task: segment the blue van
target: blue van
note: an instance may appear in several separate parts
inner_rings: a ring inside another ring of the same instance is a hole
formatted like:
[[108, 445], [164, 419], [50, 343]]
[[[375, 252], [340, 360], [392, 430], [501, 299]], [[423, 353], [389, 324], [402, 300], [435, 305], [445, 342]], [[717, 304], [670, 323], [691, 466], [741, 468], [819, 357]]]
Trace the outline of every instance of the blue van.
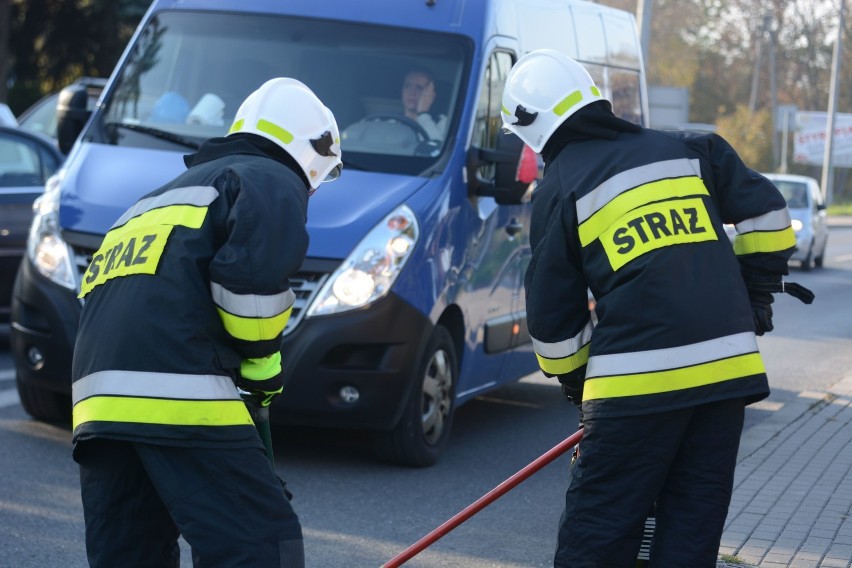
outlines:
[[[310, 199], [308, 214], [309, 248], [307, 258], [291, 286], [299, 297], [284, 336], [283, 360], [288, 382], [272, 410], [276, 422], [372, 430], [380, 457], [398, 463], [419, 466], [434, 464], [446, 447], [455, 409], [469, 399], [538, 370], [525, 323], [523, 277], [529, 258], [529, 197], [539, 168], [535, 155], [514, 136], [501, 133], [501, 98], [504, 81], [513, 62], [531, 49], [556, 48], [585, 63], [619, 115], [642, 124], [648, 115], [644, 73], [633, 15], [580, 0], [416, 0], [327, 1], [297, 0], [156, 0], [147, 11], [91, 115], [85, 111], [85, 96], [71, 88], [60, 97], [59, 143], [71, 149], [69, 157], [36, 205], [27, 254], [14, 289], [11, 341], [21, 402], [28, 413], [41, 420], [66, 420], [70, 412], [70, 366], [81, 302], [77, 299], [80, 277], [109, 227], [132, 202], [184, 170], [183, 157], [207, 138], [224, 135], [239, 102], [268, 78], [289, 75], [308, 84], [335, 114], [341, 131], [345, 175], [322, 188]], [[403, 114], [403, 81], [412, 69], [431, 77], [436, 97], [428, 113], [440, 131], [430, 132]]]

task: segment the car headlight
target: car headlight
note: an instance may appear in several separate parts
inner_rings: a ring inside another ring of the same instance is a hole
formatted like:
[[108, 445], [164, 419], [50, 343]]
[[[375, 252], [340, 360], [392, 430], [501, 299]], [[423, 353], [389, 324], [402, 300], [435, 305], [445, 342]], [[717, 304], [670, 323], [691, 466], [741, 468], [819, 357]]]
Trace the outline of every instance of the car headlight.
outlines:
[[33, 202], [34, 217], [29, 232], [27, 244], [27, 254], [29, 259], [40, 273], [55, 283], [72, 290], [76, 290], [76, 280], [69, 248], [61, 236], [59, 225], [59, 191], [64, 173], [64, 169], [47, 180], [44, 193]]
[[398, 207], [371, 230], [321, 288], [316, 298], [306, 313], [306, 317], [338, 313], [362, 307], [373, 302], [386, 295], [413, 251], [419, 235], [417, 221], [412, 211], [407, 206], [403, 205]]
[[799, 232], [803, 229], [803, 222], [797, 219], [792, 219], [791, 224], [793, 230], [798, 233]]

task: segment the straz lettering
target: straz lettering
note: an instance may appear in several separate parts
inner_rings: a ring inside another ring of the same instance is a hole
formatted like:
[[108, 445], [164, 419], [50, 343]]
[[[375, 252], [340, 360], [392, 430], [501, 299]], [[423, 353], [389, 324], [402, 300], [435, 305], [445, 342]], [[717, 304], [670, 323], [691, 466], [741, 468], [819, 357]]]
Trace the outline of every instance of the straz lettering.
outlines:
[[155, 274], [166, 243], [173, 226], [158, 225], [131, 229], [119, 228], [108, 233], [101, 247], [95, 254], [82, 280], [80, 297], [82, 298], [94, 288], [113, 278], [139, 274]]
[[700, 198], [662, 202], [649, 205], [633, 210], [614, 223], [600, 238], [612, 266], [616, 270], [638, 257], [650, 251], [669, 246], [713, 240], [717, 239], [704, 204]]

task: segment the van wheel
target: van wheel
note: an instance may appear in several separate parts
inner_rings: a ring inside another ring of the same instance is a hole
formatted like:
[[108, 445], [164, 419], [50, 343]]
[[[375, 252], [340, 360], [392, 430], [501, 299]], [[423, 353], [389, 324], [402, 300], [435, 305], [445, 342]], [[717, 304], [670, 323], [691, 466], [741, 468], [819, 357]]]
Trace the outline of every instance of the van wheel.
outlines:
[[810, 271], [814, 268], [815, 264], [814, 255], [814, 245], [813, 240], [809, 248], [808, 253], [804, 260], [802, 260], [801, 267], [802, 271]]
[[827, 245], [827, 241], [823, 246], [821, 251], [819, 255], [815, 257], [814, 262], [815, 267], [822, 268], [824, 264], [824, 260], [825, 252]]
[[22, 382], [19, 377], [16, 377], [17, 390], [22, 406], [27, 413], [37, 420], [48, 422], [59, 422], [66, 423], [71, 422], [72, 410], [72, 405], [70, 396], [33, 386]]
[[445, 327], [437, 326], [434, 330], [423, 356], [415, 369], [414, 384], [402, 416], [396, 426], [390, 431], [378, 432], [374, 435], [375, 449], [381, 459], [401, 465], [423, 467], [435, 464], [446, 448], [451, 428], [454, 411], [455, 387], [458, 375], [458, 365], [451, 335]]

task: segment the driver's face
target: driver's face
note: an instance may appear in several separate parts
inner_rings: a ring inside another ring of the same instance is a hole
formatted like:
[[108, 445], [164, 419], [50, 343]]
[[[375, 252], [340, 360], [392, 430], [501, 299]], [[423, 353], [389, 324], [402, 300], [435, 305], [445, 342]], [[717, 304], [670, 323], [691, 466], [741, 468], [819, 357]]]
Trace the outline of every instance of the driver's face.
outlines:
[[409, 113], [416, 113], [419, 99], [424, 91], [430, 83], [430, 79], [426, 74], [418, 72], [410, 72], [405, 78], [402, 88], [402, 101], [405, 111]]

